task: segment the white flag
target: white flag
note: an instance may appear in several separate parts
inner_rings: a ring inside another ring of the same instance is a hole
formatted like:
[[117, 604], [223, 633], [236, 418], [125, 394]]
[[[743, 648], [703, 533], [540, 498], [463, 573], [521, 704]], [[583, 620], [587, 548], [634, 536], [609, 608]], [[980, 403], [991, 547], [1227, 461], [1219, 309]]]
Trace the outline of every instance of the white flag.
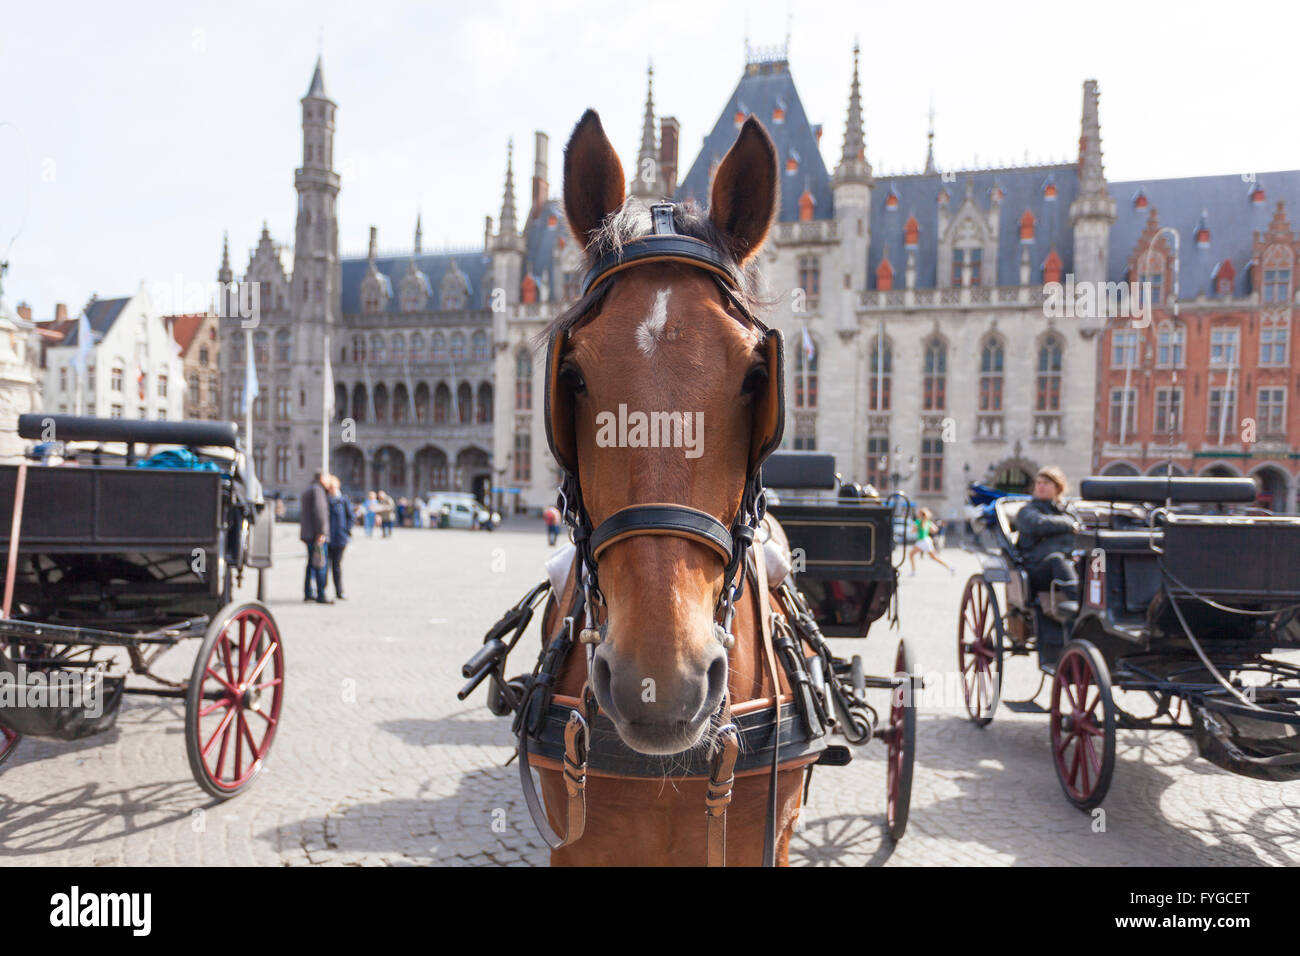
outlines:
[[253, 403], [259, 396], [259, 387], [256, 369], [256, 362], [250, 334], [246, 355], [246, 369], [242, 412], [246, 417]]
[[336, 412], [335, 401], [335, 386], [331, 362], [329, 341], [327, 337], [325, 347], [324, 380], [324, 417], [327, 424], [332, 421]]

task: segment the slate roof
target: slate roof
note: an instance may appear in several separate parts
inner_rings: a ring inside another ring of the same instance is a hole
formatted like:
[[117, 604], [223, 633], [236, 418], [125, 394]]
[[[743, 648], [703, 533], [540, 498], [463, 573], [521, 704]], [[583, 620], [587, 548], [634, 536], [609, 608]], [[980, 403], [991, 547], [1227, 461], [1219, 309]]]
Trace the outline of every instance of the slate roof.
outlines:
[[[87, 305], [85, 312], [96, 341], [101, 342], [127, 304], [131, 301], [131, 296], [115, 299], [96, 300]], [[71, 319], [71, 327], [65, 340], [60, 344], [64, 346], [77, 346], [79, 321]]]
[[[1184, 299], [1200, 294], [1215, 295], [1212, 277], [1217, 264], [1229, 258], [1236, 272], [1233, 295], [1242, 296], [1251, 292], [1249, 270], [1254, 232], [1266, 233], [1278, 200], [1283, 200], [1293, 233], [1300, 222], [1300, 170], [1256, 174], [1256, 184], [1243, 181], [1240, 175], [1211, 176], [1161, 180], [1146, 180], [1109, 183], [1109, 189], [1117, 204], [1117, 220], [1111, 228], [1108, 273], [1113, 281], [1127, 281], [1127, 265], [1145, 228], [1152, 207], [1157, 210], [1159, 225], [1176, 227], [1180, 235], [1179, 296]], [[1210, 235], [1208, 248], [1198, 248], [1194, 236], [1204, 210]], [[1248, 197], [1257, 184], [1264, 189], [1265, 201], [1254, 205]], [[1136, 208], [1133, 199], [1140, 189], [1146, 194], [1149, 208]]]
[[[548, 200], [539, 212], [537, 217], [528, 224], [525, 234], [525, 273], [547, 282], [553, 298], [558, 298], [563, 290], [563, 277], [560, 273], [561, 260], [559, 242], [562, 237], [566, 243], [570, 241], [567, 224], [560, 202], [556, 200]], [[555, 225], [548, 225], [551, 216], [555, 216]]]
[[[984, 263], [983, 285], [1018, 286], [1021, 252], [1020, 221], [1027, 208], [1035, 216], [1035, 236], [1029, 251], [1035, 282], [1053, 246], [1062, 260], [1063, 274], [1071, 271], [1073, 238], [1069, 223], [1069, 206], [1077, 194], [1078, 182], [1074, 164], [951, 172], [952, 182], [943, 182], [942, 173], [884, 177], [875, 182], [870, 220], [869, 288], [876, 289], [876, 269], [887, 251], [895, 276], [894, 288], [901, 288], [908, 253], [904, 246], [904, 227], [909, 217], [915, 216], [919, 226], [916, 287], [936, 288], [938, 255], [938, 195], [943, 188], [949, 193], [949, 219], [955, 218], [965, 199], [967, 178], [974, 177], [973, 197], [980, 212], [987, 215], [995, 185], [1004, 192], [999, 212], [997, 282], [988, 275], [989, 263]], [[884, 201], [892, 189], [900, 199], [893, 209]], [[1056, 188], [1055, 199], [1048, 199], [1045, 194], [1049, 180]]]
[[[734, 118], [737, 113], [754, 114], [771, 135], [778, 151], [781, 200], [779, 220], [792, 221], [799, 218], [798, 200], [807, 187], [814, 199], [814, 219], [826, 219], [834, 216], [830, 178], [819, 149], [816, 126], [809, 122], [786, 61], [750, 63], [686, 175], [679, 183], [675, 198], [680, 201], [690, 198], [707, 207], [712, 170], [735, 141], [738, 131]], [[783, 122], [773, 122], [773, 109], [778, 107], [786, 110]], [[787, 161], [792, 157], [798, 160], [798, 171], [787, 172]]]
[[[431, 288], [427, 310], [440, 310], [441, 283], [453, 260], [469, 282], [468, 308], [481, 309], [488, 306], [484, 291], [485, 281], [491, 266], [491, 257], [485, 253], [479, 252], [421, 254], [415, 257], [417, 266], [428, 278]], [[367, 257], [341, 259], [342, 285], [342, 297], [341, 306], [343, 314], [361, 314], [361, 285], [370, 265]], [[377, 270], [389, 280], [393, 291], [383, 311], [387, 313], [400, 313], [400, 291], [402, 278], [406, 275], [412, 256], [408, 254], [380, 257], [376, 259]]]

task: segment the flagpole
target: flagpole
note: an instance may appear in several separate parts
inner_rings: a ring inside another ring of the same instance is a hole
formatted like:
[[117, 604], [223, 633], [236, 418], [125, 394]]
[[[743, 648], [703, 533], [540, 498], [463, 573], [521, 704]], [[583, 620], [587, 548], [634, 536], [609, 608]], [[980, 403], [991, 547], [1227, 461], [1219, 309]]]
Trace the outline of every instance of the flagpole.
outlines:
[[329, 458], [331, 411], [334, 387], [333, 382], [332, 367], [330, 363], [330, 339], [327, 333], [324, 340], [324, 351], [325, 373], [324, 390], [322, 406], [322, 472], [329, 473]]
[[[254, 396], [250, 395], [248, 386], [251, 379], [248, 370], [254, 366], [255, 360], [253, 337], [251, 329], [245, 328], [246, 344], [246, 365], [244, 395], [245, 411], [245, 431], [246, 453], [250, 460], [254, 460], [254, 453], [252, 437]], [[259, 480], [264, 476], [258, 476]]]

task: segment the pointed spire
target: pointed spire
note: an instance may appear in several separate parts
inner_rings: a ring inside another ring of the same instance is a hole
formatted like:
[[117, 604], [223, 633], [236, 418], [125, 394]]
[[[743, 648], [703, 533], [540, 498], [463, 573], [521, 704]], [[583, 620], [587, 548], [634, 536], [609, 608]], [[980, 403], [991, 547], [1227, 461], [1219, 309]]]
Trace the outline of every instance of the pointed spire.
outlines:
[[871, 184], [872, 180], [871, 168], [865, 157], [865, 138], [859, 79], [859, 46], [856, 42], [853, 51], [853, 70], [842, 154], [834, 173], [834, 184], [853, 182]]
[[228, 232], [223, 235], [223, 249], [221, 265], [218, 274], [218, 281], [227, 284], [233, 281], [233, 273], [230, 264], [229, 253]]
[[415, 228], [414, 241], [414, 255], [418, 256], [422, 254], [422, 235], [421, 214], [417, 211], [417, 220]]
[[376, 263], [378, 249], [377, 242], [377, 226], [371, 226], [369, 232], [368, 259], [372, 266]]
[[1070, 219], [1072, 228], [1080, 219], [1091, 219], [1112, 224], [1116, 218], [1116, 204], [1107, 187], [1103, 168], [1099, 116], [1099, 95], [1097, 81], [1089, 79], [1083, 82], [1083, 101], [1078, 163], [1079, 191], [1070, 208]]
[[858, 161], [865, 158], [865, 141], [860, 93], [859, 70], [860, 47], [856, 42], [853, 51], [853, 69], [844, 144], [842, 152], [842, 162]]
[[508, 141], [508, 152], [507, 167], [503, 199], [499, 221], [499, 232], [503, 235], [513, 235], [517, 232], [513, 175], [513, 139]]
[[1084, 84], [1084, 93], [1082, 115], [1082, 128], [1079, 146], [1079, 172], [1081, 192], [1087, 194], [1094, 194], [1103, 189], [1105, 180], [1102, 159], [1099, 118], [1099, 95], [1096, 80], [1087, 80]]
[[323, 81], [322, 60], [319, 54], [309, 89], [306, 97], [327, 98]]
[[927, 148], [927, 154], [924, 172], [927, 175], [932, 175], [936, 173], [937, 169], [934, 162], [933, 146], [934, 138], [934, 113], [933, 100], [931, 100], [928, 117]]
[[630, 190], [633, 195], [646, 201], [660, 199], [658, 151], [656, 141], [656, 127], [653, 97], [653, 65], [647, 67], [647, 93], [641, 142], [638, 155], [636, 168]]

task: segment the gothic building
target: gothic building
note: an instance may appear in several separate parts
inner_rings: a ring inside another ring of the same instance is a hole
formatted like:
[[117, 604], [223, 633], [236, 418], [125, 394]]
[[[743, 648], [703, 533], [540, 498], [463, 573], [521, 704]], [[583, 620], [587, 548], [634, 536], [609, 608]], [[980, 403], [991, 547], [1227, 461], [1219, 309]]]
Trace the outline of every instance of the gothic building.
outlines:
[[[760, 265], [777, 303], [766, 318], [787, 336], [787, 447], [832, 451], [845, 478], [904, 491], [945, 519], [961, 515], [967, 483], [978, 479], [1020, 491], [1041, 465], [1060, 464], [1072, 478], [1105, 468], [1147, 471], [1158, 461], [1151, 428], [1161, 421], [1158, 341], [1163, 299], [1177, 272], [1145, 197], [1160, 197], [1186, 238], [1180, 261], [1195, 277], [1192, 330], [1213, 353], [1214, 308], [1236, 309], [1243, 332], [1267, 359], [1234, 371], [1239, 388], [1259, 393], [1267, 442], [1236, 452], [1220, 439], [1202, 454], [1200, 434], [1174, 454], [1182, 470], [1239, 469], [1224, 457], [1274, 454], [1271, 500], [1294, 501], [1296, 441], [1285, 437], [1291, 339], [1285, 331], [1296, 295], [1292, 264], [1300, 247], [1282, 210], [1266, 223], [1242, 196], [1201, 179], [1109, 184], [1104, 173], [1097, 83], [1084, 82], [1078, 157], [1070, 163], [945, 170], [935, 162], [931, 140], [923, 169], [911, 175], [877, 175], [869, 161], [855, 48], [839, 157], [828, 171], [821, 152], [822, 126], [809, 119], [783, 51], [754, 53], [695, 159], [679, 179], [679, 122], [656, 114], [651, 81], [629, 192], [646, 204], [662, 197], [707, 202], [710, 177], [748, 114], [762, 119], [779, 152], [782, 202]], [[252, 336], [261, 392], [255, 405], [255, 447], [270, 490], [298, 493], [329, 447], [332, 467], [352, 492], [384, 487], [396, 497], [443, 489], [506, 493], [506, 507], [537, 509], [553, 501], [559, 475], [545, 448], [539, 331], [576, 298], [584, 264], [558, 201], [550, 198], [547, 135], [536, 133], [529, 200], [516, 207], [513, 149], [508, 154], [499, 217], [486, 219], [481, 247], [425, 254], [418, 216], [411, 248], [385, 254], [372, 227], [367, 256], [344, 259], [338, 253], [336, 203], [340, 183], [331, 163], [335, 105], [326, 95], [319, 63], [302, 106], [304, 163], [296, 174], [299, 208], [292, 254], [264, 231], [244, 277], [257, 283], [262, 316]], [[1052, 290], [1156, 277], [1156, 317], [1137, 374], [1116, 384], [1113, 333], [1127, 328], [1114, 315], [1053, 309]], [[224, 320], [222, 361], [230, 416], [241, 421], [245, 334], [236, 320]], [[1186, 405], [1228, 400], [1209, 366], [1185, 371]], [[1114, 436], [1107, 414], [1115, 388], [1128, 389], [1135, 423]], [[326, 349], [332, 362], [335, 416], [328, 436], [320, 435]], [[1293, 209], [1300, 198], [1300, 174], [1268, 174], [1268, 186]], [[1201, 194], [1207, 195], [1204, 234], [1185, 220]], [[1154, 240], [1158, 268], [1134, 265], [1137, 250]], [[234, 278], [225, 260], [221, 280]]]

